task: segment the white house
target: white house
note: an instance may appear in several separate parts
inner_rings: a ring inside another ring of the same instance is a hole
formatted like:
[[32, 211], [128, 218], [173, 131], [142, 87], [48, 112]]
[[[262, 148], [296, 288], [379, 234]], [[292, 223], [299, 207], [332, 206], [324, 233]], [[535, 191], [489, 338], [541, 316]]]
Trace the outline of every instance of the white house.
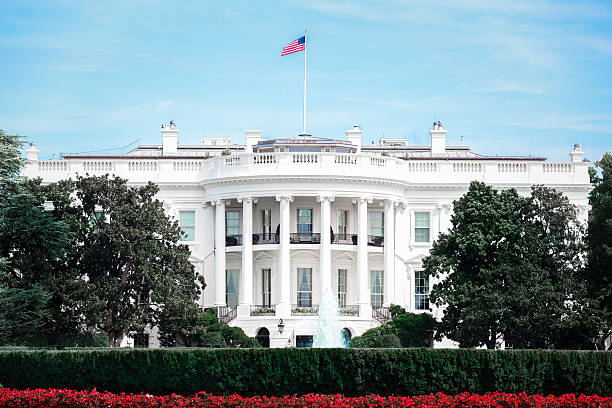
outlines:
[[[51, 182], [88, 173], [92, 175], [115, 174], [136, 185], [152, 181], [160, 186], [159, 198], [164, 201], [167, 212], [179, 221], [185, 233], [184, 242], [191, 248], [192, 262], [208, 283], [200, 300], [203, 307], [218, 307], [220, 318], [230, 325], [239, 326], [249, 335], [273, 347], [283, 346], [290, 338], [298, 347], [312, 343], [317, 319], [317, 307], [322, 291], [329, 287], [338, 300], [344, 334], [355, 337], [387, 320], [389, 304], [398, 304], [413, 312], [442, 312], [429, 304], [428, 295], [432, 282], [421, 275], [421, 261], [439, 234], [449, 228], [453, 202], [466, 192], [471, 180], [479, 180], [500, 188], [514, 188], [527, 196], [533, 184], [541, 184], [561, 190], [581, 211], [585, 220], [591, 184], [579, 145], [575, 145], [568, 162], [550, 162], [542, 157], [483, 156], [473, 152], [466, 146], [446, 146], [446, 132], [438, 121], [430, 131], [430, 146], [409, 146], [406, 139], [382, 139], [378, 145], [362, 145], [362, 131], [357, 126], [347, 131], [344, 139], [328, 139], [307, 135], [271, 140], [262, 139], [262, 131], [246, 130], [246, 145], [234, 145], [229, 138], [204, 138], [202, 145], [178, 145], [178, 128], [171, 122], [162, 126], [162, 144], [140, 146], [125, 155], [67, 155], [58, 160], [38, 160], [38, 151], [33, 144], [26, 152], [29, 160], [24, 174]], [[157, 345], [153, 330], [149, 345]]]

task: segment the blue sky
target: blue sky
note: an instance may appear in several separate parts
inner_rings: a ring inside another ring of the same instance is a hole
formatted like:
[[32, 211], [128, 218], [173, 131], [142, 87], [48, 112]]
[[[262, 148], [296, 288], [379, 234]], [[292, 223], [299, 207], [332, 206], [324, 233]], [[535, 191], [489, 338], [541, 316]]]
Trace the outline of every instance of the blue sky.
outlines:
[[581, 143], [588, 159], [595, 160], [612, 148], [612, 1], [594, 2], [482, 0], [334, 2], [320, 1], [101, 1], [0, 1], [0, 48], [3, 58], [0, 74], [3, 91], [0, 95], [0, 128], [35, 141], [45, 159], [58, 152], [76, 152], [121, 147], [139, 138], [141, 144], [161, 144], [160, 124], [175, 119], [181, 144], [199, 144], [202, 136], [231, 138], [236, 142], [243, 142], [245, 129], [263, 129], [266, 139], [301, 134], [303, 54], [280, 57], [281, 48], [308, 28], [308, 132], [316, 136], [344, 138], [344, 131], [356, 123], [362, 126], [366, 143], [384, 137], [408, 137], [411, 144], [430, 144], [427, 132], [433, 120], [442, 120], [448, 132], [447, 144], [458, 144], [460, 137], [477, 152], [485, 154], [543, 155], [552, 160], [567, 160], [573, 143]]

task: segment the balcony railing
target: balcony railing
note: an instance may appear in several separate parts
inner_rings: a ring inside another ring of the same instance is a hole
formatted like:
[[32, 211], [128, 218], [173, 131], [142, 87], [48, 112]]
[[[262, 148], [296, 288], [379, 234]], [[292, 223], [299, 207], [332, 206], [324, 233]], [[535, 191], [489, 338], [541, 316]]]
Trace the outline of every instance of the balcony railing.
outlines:
[[368, 235], [368, 245], [371, 246], [382, 247], [384, 244], [384, 237], [382, 236]]
[[229, 306], [219, 306], [217, 309], [218, 317], [221, 322], [227, 324], [237, 316], [237, 309], [233, 309], [228, 307]]
[[372, 310], [372, 317], [378, 321], [382, 324], [386, 323], [387, 321], [391, 319], [391, 316], [390, 311], [388, 307], [373, 307]]
[[230, 236], [226, 236], [226, 246], [238, 246], [242, 245], [242, 235], [228, 235]]
[[332, 239], [332, 243], [335, 244], [356, 245], [357, 245], [358, 241], [358, 237], [357, 234], [333, 234]]
[[339, 307], [339, 314], [343, 316], [358, 316], [359, 314], [359, 306], [357, 305], [346, 305], [343, 307]]
[[251, 305], [250, 314], [252, 316], [271, 316], [275, 315], [275, 307], [272, 305]]
[[320, 233], [290, 233], [290, 244], [320, 244]]
[[292, 304], [292, 315], [303, 315], [303, 316], [307, 315], [314, 316], [318, 314], [319, 305], [305, 306], [299, 306], [294, 304], [293, 306]]
[[278, 244], [279, 242], [279, 237], [277, 234], [273, 233], [259, 233], [257, 234], [253, 234], [253, 238], [252, 240], [254, 245], [261, 244]]

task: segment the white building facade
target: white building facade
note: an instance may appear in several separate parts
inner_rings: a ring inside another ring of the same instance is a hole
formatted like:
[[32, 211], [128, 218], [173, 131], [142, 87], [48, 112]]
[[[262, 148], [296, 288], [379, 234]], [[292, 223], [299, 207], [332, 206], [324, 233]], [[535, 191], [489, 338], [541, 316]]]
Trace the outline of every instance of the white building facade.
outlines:
[[[152, 181], [160, 186], [159, 199], [163, 201], [168, 214], [178, 220], [185, 233], [183, 242], [191, 248], [191, 260], [207, 284], [200, 301], [203, 307], [216, 307], [223, 322], [240, 328], [266, 346], [282, 347], [291, 339], [294, 345], [307, 346], [312, 343], [317, 321], [318, 302], [323, 291], [329, 288], [337, 299], [344, 334], [348, 337], [356, 336], [388, 319], [388, 305], [397, 304], [412, 312], [425, 312], [440, 317], [442, 312], [429, 302], [429, 290], [434, 283], [422, 275], [422, 260], [439, 234], [449, 229], [453, 202], [466, 192], [471, 181], [481, 181], [500, 189], [513, 188], [528, 196], [532, 185], [540, 184], [560, 190], [580, 209], [582, 218], [586, 220], [589, 190], [588, 164], [583, 162], [579, 144], [575, 146], [568, 162], [550, 162], [541, 157], [482, 156], [473, 152], [466, 146], [446, 146], [446, 132], [438, 121], [432, 128], [430, 146], [408, 146], [406, 139], [382, 139], [378, 145], [362, 145], [362, 131], [355, 125], [342, 140], [318, 138], [307, 135], [284, 139], [263, 140], [261, 131], [246, 130], [246, 145], [232, 145], [230, 138], [206, 138], [200, 146], [178, 146], [178, 128], [172, 123], [162, 126], [162, 145], [140, 146], [125, 155], [67, 155], [58, 160], [38, 160], [38, 151], [33, 145], [26, 152], [30, 161], [23, 173], [29, 177], [41, 177], [46, 183], [86, 174], [95, 175], [112, 174], [128, 179], [131, 185], [140, 185]], [[153, 329], [149, 345], [157, 345]], [[452, 346], [448, 341], [437, 346]]]

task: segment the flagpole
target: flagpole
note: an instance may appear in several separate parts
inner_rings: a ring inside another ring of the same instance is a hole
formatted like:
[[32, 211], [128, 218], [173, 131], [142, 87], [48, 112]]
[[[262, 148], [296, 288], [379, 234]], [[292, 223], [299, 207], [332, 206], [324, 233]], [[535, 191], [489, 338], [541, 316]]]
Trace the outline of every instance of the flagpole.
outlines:
[[304, 80], [303, 101], [303, 134], [306, 134], [306, 65], [307, 67], [306, 62], [307, 42], [306, 35], [306, 30], [305, 28], [304, 45]]

